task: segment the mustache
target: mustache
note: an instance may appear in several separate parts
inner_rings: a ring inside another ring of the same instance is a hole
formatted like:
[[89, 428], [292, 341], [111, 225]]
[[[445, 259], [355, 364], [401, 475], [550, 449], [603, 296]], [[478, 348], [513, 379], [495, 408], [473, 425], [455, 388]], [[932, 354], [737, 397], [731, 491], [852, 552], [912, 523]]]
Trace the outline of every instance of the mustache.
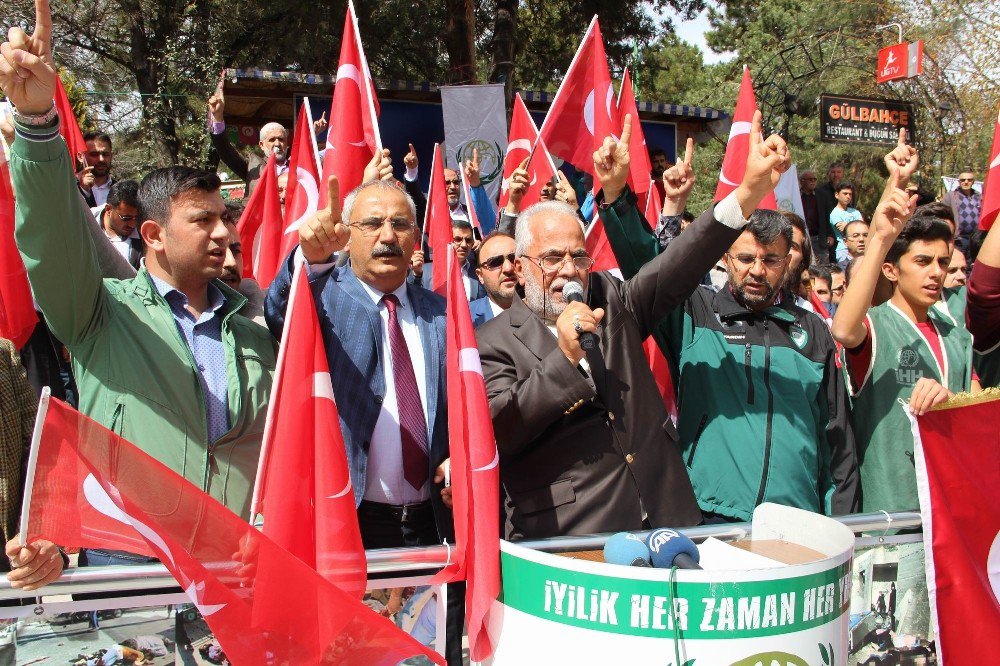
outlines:
[[373, 258], [390, 257], [399, 257], [403, 256], [403, 249], [398, 245], [394, 245], [379, 243], [373, 247], [371, 255]]

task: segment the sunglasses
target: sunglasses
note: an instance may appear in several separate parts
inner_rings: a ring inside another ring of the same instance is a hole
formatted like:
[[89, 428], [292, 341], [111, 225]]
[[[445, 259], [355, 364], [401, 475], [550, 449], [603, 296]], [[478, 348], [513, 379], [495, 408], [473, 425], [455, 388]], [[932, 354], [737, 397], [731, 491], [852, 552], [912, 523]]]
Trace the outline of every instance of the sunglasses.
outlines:
[[510, 253], [505, 255], [497, 255], [485, 260], [480, 263], [480, 267], [490, 271], [499, 269], [508, 261], [513, 264], [515, 260], [515, 253]]

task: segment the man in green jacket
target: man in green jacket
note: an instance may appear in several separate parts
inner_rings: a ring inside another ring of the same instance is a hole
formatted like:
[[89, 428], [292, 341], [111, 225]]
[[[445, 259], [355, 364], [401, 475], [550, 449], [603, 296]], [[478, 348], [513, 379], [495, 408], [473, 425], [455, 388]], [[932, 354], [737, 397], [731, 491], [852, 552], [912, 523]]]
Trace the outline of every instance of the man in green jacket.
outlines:
[[[847, 514], [859, 507], [858, 464], [848, 414], [843, 374], [837, 366], [835, 345], [824, 321], [780, 296], [789, 261], [793, 228], [777, 211], [756, 210], [748, 226], [724, 256], [729, 283], [717, 293], [703, 286], [661, 322], [653, 334], [671, 365], [677, 393], [680, 446], [696, 496], [707, 522], [746, 521], [760, 502], [773, 502], [828, 514]], [[601, 214], [612, 249], [626, 280], [662, 250], [635, 207], [621, 218], [612, 208]], [[684, 160], [670, 169], [666, 178], [665, 216], [681, 212], [693, 186], [692, 147], [690, 143]], [[758, 118], [752, 131], [760, 132]]]
[[224, 222], [225, 209], [216, 175], [178, 166], [149, 173], [140, 186], [140, 230], [147, 247], [144, 264], [135, 279], [102, 281], [87, 225], [93, 223], [75, 188], [69, 153], [59, 134], [59, 118], [53, 107], [56, 77], [49, 49], [50, 20], [45, 2], [36, 4], [36, 30], [30, 38], [18, 28], [12, 29], [0, 60], [0, 87], [15, 106], [15, 138], [10, 163], [17, 200], [16, 237], [37, 302], [54, 334], [69, 347], [80, 395], [80, 411], [137, 445], [241, 516], [248, 516], [275, 361], [275, 347], [267, 330], [236, 314], [246, 299], [219, 281], [230, 236]]

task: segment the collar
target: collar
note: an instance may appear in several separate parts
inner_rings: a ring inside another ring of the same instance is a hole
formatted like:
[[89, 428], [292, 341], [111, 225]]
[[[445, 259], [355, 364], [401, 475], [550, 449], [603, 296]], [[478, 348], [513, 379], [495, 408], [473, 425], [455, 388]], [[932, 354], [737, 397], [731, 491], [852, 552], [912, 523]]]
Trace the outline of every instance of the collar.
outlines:
[[[358, 280], [364, 290], [372, 300], [377, 307], [381, 307], [383, 298], [386, 294], [373, 288], [362, 280]], [[405, 307], [409, 307], [409, 299], [407, 293], [407, 282], [404, 280], [402, 284], [390, 293], [394, 294], [397, 298], [401, 306]]]
[[[149, 277], [154, 287], [161, 297], [170, 304], [177, 302], [183, 307], [188, 306], [188, 296], [165, 281], [149, 273]], [[226, 299], [223, 293], [213, 284], [207, 284], [208, 311], [216, 312], [225, 305]]]
[[796, 318], [794, 314], [790, 312], [788, 303], [781, 298], [780, 291], [775, 303], [763, 310], [757, 311], [751, 310], [738, 301], [731, 287], [728, 285], [724, 288], [719, 290], [716, 294], [713, 305], [716, 312], [722, 319], [742, 319], [769, 318], [786, 322], [794, 322]]
[[[187, 298], [168, 283], [148, 272], [144, 256], [140, 261], [140, 267], [133, 282], [136, 286], [136, 293], [151, 303], [155, 302], [157, 296], [169, 306], [170, 304], [166, 297], [170, 292], [175, 291], [185, 297], [183, 303], [187, 304]], [[228, 314], [239, 310], [249, 301], [246, 297], [219, 280], [211, 280], [207, 286], [209, 302], [209, 309], [213, 311], [223, 310], [222, 314]]]

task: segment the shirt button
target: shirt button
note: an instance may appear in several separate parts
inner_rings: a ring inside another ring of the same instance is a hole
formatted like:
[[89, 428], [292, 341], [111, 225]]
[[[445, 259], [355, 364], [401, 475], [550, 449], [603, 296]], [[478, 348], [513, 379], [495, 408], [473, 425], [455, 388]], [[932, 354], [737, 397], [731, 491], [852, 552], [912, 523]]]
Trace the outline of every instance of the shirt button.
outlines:
[[631, 464], [634, 462], [634, 458], [632, 454], [627, 454], [625, 457], [627, 463]]
[[199, 371], [205, 372], [205, 368], [203, 364], [199, 364], [198, 367]]

